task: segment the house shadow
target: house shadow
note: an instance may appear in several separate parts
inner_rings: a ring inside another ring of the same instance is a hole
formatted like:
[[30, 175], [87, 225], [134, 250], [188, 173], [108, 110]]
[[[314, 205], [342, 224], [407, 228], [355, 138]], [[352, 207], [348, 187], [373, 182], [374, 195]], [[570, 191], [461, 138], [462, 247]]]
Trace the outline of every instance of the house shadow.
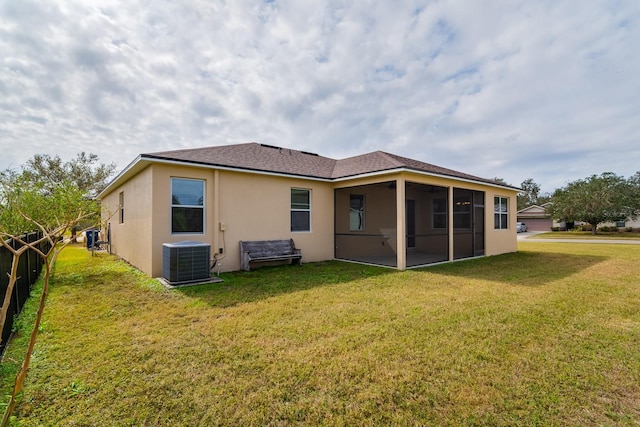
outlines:
[[397, 273], [387, 268], [337, 261], [325, 261], [305, 264], [301, 265], [269, 266], [246, 272], [221, 273], [223, 282], [176, 288], [177, 292], [189, 297], [198, 299], [211, 306], [224, 308], [246, 303], [254, 302], [284, 294], [297, 292], [319, 287], [323, 287], [365, 278]]
[[571, 276], [608, 259], [606, 256], [580, 255], [549, 252], [519, 251], [518, 252], [488, 257], [470, 259], [459, 262], [418, 269], [417, 271], [426, 271], [435, 274], [478, 280], [483, 280], [503, 283], [518, 286], [542, 286], [557, 280]]
[[[387, 268], [340, 261], [327, 261], [294, 266], [263, 267], [254, 271], [225, 273], [221, 276], [225, 281], [174, 289], [185, 296], [198, 299], [208, 305], [223, 308], [245, 303], [249, 303], [285, 294], [352, 281], [369, 277], [399, 274], [397, 270]], [[469, 259], [459, 262], [440, 264], [412, 270], [415, 274], [421, 272], [452, 277], [497, 282], [515, 286], [537, 287], [570, 276], [607, 260], [607, 256], [579, 255], [557, 253], [526, 251], [487, 257]]]

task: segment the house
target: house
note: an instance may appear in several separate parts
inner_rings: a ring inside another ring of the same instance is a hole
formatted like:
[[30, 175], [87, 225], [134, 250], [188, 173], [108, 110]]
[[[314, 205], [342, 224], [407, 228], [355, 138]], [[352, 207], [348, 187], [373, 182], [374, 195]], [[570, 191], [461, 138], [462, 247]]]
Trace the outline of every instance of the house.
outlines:
[[163, 244], [187, 241], [207, 242], [222, 271], [240, 270], [239, 242], [248, 240], [293, 239], [297, 248], [301, 248], [304, 262], [310, 262], [335, 259], [380, 265], [403, 269], [466, 258], [516, 252], [516, 196], [519, 189], [493, 181], [380, 151], [338, 160], [307, 152], [256, 143], [241, 144], [141, 154], [120, 173], [100, 195], [103, 225], [109, 229], [112, 252], [151, 276], [161, 276], [163, 269]]
[[632, 218], [626, 218], [628, 219], [602, 224], [602, 226], [616, 227], [619, 229], [629, 229], [636, 230], [640, 229], [640, 218], [630, 219]]
[[[526, 223], [529, 231], [550, 231], [553, 229], [562, 230], [573, 229], [574, 227], [584, 223], [579, 221], [566, 223], [568, 222], [557, 220], [553, 220], [550, 215], [546, 212], [547, 208], [553, 202], [548, 202], [541, 205], [531, 205], [517, 212], [517, 221]], [[628, 229], [626, 228], [636, 229], [640, 228], [640, 219], [629, 219], [613, 222], [601, 223], [598, 227], [616, 227], [620, 229]]]
[[546, 213], [546, 208], [551, 203], [547, 203], [540, 205], [531, 205], [517, 212], [517, 221], [526, 224], [529, 231], [550, 231], [555, 224], [550, 215]]

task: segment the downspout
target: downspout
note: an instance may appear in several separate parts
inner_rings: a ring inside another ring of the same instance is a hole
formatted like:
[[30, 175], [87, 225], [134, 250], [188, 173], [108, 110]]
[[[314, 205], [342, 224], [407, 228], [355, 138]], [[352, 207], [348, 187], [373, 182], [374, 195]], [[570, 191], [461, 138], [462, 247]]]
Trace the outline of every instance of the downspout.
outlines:
[[219, 255], [218, 253], [220, 246], [219, 247], [220, 233], [220, 229], [219, 224], [220, 224], [219, 201], [219, 170], [215, 169], [214, 172], [214, 176], [213, 189], [214, 193], [213, 206], [213, 226], [214, 230], [213, 235], [213, 253]]

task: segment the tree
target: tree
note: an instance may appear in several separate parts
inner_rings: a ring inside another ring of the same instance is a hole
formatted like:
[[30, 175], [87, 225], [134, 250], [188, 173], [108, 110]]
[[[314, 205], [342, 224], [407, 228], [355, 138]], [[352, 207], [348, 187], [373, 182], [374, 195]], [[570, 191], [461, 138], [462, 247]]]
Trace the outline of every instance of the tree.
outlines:
[[74, 185], [88, 197], [94, 197], [108, 185], [108, 179], [114, 172], [116, 167], [115, 163], [107, 164], [97, 164], [98, 160], [98, 156], [92, 153], [81, 152], [72, 160], [63, 162], [58, 155], [54, 156], [37, 154], [27, 162], [23, 169], [24, 178], [31, 180], [36, 180], [40, 182], [48, 189], [52, 188], [63, 183], [71, 183]]
[[510, 184], [506, 182], [503, 178], [498, 177], [494, 177], [492, 180], [497, 183], [504, 185], [511, 186]]
[[[98, 156], [92, 153], [80, 152], [75, 159], [64, 162], [58, 155], [52, 156], [45, 154], [37, 154], [23, 166], [22, 178], [28, 181], [35, 181], [39, 182], [44, 192], [53, 192], [59, 185], [73, 185], [88, 198], [93, 198], [108, 185], [108, 179], [114, 172], [116, 167], [115, 163], [108, 164], [98, 164]], [[71, 228], [72, 240], [75, 243], [78, 225], [74, 224]], [[100, 211], [96, 210], [96, 216]]]
[[607, 172], [599, 176], [593, 175], [585, 179], [572, 182], [554, 192], [551, 206], [546, 210], [556, 219], [569, 222], [582, 221], [591, 225], [593, 234], [597, 234], [597, 226], [604, 222], [612, 222], [629, 218], [634, 219], [640, 214], [640, 186], [634, 182], [640, 178], [639, 174], [627, 180], [613, 173]]
[[525, 208], [525, 207], [537, 204], [538, 196], [540, 192], [540, 187], [531, 177], [521, 183], [520, 187], [524, 191], [518, 195], [517, 202], [517, 209], [520, 210]]
[[518, 195], [517, 202], [517, 209], [521, 210], [529, 206], [536, 205], [540, 205], [550, 201], [551, 196], [547, 193], [542, 193], [541, 188], [532, 178], [528, 178], [521, 183], [520, 188], [524, 191]]
[[[17, 269], [20, 256], [28, 249], [34, 250], [43, 260], [45, 265], [42, 292], [36, 317], [25, 358], [15, 380], [14, 388], [1, 425], [6, 426], [15, 403], [15, 396], [21, 391], [35, 343], [45, 303], [49, 282], [55, 261], [60, 251], [71, 241], [63, 239], [64, 233], [82, 221], [89, 221], [90, 226], [99, 222], [99, 208], [97, 202], [88, 196], [99, 189], [104, 183], [115, 166], [100, 165], [94, 169], [90, 166], [97, 161], [97, 156], [82, 153], [78, 158], [79, 168], [69, 162], [63, 164], [58, 157], [36, 156], [24, 166], [21, 172], [7, 170], [0, 173], [0, 244], [13, 254], [12, 265], [9, 274], [9, 281], [0, 312], [0, 331], [4, 325], [17, 279]], [[27, 242], [21, 237], [25, 231], [30, 231], [35, 229], [40, 230], [42, 237], [35, 242]], [[12, 241], [19, 243], [19, 249], [13, 249]]]

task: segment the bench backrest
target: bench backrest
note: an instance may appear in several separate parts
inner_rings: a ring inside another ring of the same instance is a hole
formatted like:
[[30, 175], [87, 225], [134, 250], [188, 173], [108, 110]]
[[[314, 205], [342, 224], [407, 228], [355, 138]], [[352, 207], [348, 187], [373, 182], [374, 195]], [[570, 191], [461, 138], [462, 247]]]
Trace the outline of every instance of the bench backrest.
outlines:
[[240, 243], [242, 252], [248, 252], [251, 257], [265, 257], [283, 255], [290, 255], [295, 253], [295, 246], [292, 239], [286, 240], [272, 240], [250, 241], [241, 241]]

